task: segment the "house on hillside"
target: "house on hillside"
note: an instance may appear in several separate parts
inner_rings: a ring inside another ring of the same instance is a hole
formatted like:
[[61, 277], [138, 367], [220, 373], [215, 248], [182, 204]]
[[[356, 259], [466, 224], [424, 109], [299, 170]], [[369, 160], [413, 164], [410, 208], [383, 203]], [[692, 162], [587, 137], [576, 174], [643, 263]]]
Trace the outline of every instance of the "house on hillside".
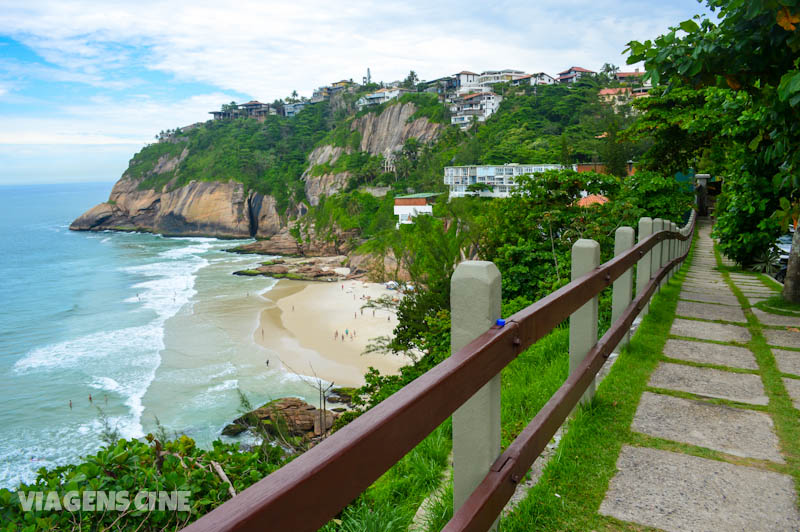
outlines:
[[287, 117], [292, 117], [299, 113], [305, 107], [310, 104], [310, 102], [304, 101], [293, 103], [288, 103], [284, 104], [284, 115]]
[[511, 85], [517, 86], [522, 85], [530, 85], [534, 86], [541, 85], [550, 85], [556, 83], [555, 78], [543, 72], [538, 72], [540, 73], [528, 74], [511, 81]]
[[560, 83], [565, 83], [569, 84], [577, 82], [581, 77], [595, 75], [596, 72], [580, 67], [574, 66], [569, 69], [559, 73], [557, 81]]
[[277, 110], [270, 104], [260, 102], [253, 100], [246, 103], [230, 106], [225, 110], [208, 112], [213, 115], [213, 120], [226, 120], [240, 118], [253, 118], [263, 122], [267, 116], [278, 114]]
[[451, 117], [451, 124], [459, 125], [462, 129], [467, 129], [474, 121], [483, 122], [495, 112], [502, 101], [502, 97], [492, 92], [481, 92], [453, 98], [450, 105]]
[[402, 224], [409, 224], [413, 223], [413, 218], [422, 214], [430, 215], [433, 211], [433, 205], [436, 198], [439, 194], [435, 193], [419, 193], [408, 195], [395, 197], [394, 202], [394, 214], [398, 216], [397, 229]]
[[316, 103], [324, 101], [329, 99], [331, 94], [331, 86], [323, 86], [314, 90], [312, 94], [311, 102]]
[[633, 99], [632, 90], [630, 87], [619, 87], [615, 88], [607, 88], [601, 89], [598, 93], [598, 98], [605, 103], [606, 103], [612, 106], [616, 112], [619, 107], [630, 103]]
[[406, 93], [412, 92], [411, 90], [399, 87], [393, 88], [382, 88], [359, 99], [356, 103], [357, 108], [359, 111], [368, 106], [379, 105], [397, 98]]
[[449, 185], [449, 198], [469, 196], [492, 197], [509, 197], [517, 185], [516, 178], [520, 176], [551, 170], [559, 170], [565, 167], [555, 164], [527, 164], [509, 163], [502, 165], [487, 165], [449, 166], [444, 168], [444, 184]]
[[495, 84], [507, 82], [512, 83], [516, 80], [527, 76], [526, 72], [510, 69], [485, 71], [480, 74], [465, 71], [457, 75], [461, 80], [456, 90], [459, 95], [483, 92], [490, 92]]

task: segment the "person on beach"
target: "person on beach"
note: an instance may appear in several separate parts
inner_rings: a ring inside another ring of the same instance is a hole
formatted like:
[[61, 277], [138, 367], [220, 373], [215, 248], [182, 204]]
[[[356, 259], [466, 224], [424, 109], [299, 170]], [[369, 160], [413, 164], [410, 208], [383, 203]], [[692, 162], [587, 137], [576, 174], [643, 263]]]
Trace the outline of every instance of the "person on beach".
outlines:
[[69, 400], [69, 407], [71, 411], [73, 407], [72, 405], [72, 401], [70, 400]]
[[334, 339], [337, 340], [338, 340], [338, 330], [336, 330], [334, 335]]
[[269, 362], [270, 362], [268, 358], [266, 361], [266, 366], [269, 366]]
[[357, 319], [357, 314], [358, 313], [354, 312], [354, 319]]
[[346, 328], [345, 333], [345, 335], [349, 335], [349, 329]]
[[373, 308], [373, 317], [375, 317], [375, 311]]
[[91, 393], [89, 393], [88, 398], [89, 402], [91, 403], [93, 402], [92, 398]]

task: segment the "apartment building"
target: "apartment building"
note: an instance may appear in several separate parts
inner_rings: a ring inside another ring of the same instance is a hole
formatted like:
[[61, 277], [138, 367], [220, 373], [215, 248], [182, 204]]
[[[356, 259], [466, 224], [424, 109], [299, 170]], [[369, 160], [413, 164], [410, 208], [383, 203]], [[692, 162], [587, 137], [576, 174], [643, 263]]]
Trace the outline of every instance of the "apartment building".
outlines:
[[[509, 163], [502, 165], [487, 165], [449, 166], [444, 168], [444, 183], [449, 186], [449, 197], [479, 196], [484, 197], [509, 197], [517, 185], [516, 178], [523, 175], [532, 174], [549, 170], [559, 170], [565, 167], [555, 164], [529, 164]], [[477, 185], [472, 190], [468, 190], [469, 185]]]
[[492, 92], [481, 92], [453, 98], [450, 105], [451, 117], [451, 124], [457, 125], [463, 129], [467, 129], [474, 121], [483, 122], [496, 111], [502, 101], [502, 97]]

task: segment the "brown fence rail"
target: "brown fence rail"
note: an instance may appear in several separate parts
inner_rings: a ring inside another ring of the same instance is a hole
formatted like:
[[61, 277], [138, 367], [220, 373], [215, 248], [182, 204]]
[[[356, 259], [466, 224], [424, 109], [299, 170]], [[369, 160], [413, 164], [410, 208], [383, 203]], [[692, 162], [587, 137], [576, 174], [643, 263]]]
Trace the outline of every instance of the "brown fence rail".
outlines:
[[[189, 532], [252, 531], [314, 531], [330, 520], [430, 433], [524, 350], [540, 339], [631, 268], [655, 246], [666, 240], [685, 241], [692, 237], [694, 230], [694, 215], [686, 231], [660, 231], [611, 260], [510, 317], [502, 327], [493, 327], [429, 371], [316, 446], [184, 529]], [[630, 328], [633, 321], [667, 274], [684, 259], [689, 249], [662, 266], [554, 395], [495, 463], [482, 482], [446, 527], [446, 531], [484, 531], [489, 528], [513, 493], [516, 485], [572, 410], [609, 355]]]

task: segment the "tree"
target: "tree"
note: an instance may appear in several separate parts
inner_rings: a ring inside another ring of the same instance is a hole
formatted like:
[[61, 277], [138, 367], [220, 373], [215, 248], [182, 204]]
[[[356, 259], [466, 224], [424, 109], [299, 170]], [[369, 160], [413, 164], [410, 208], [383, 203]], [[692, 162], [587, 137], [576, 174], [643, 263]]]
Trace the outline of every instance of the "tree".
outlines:
[[[694, 88], [717, 87], [727, 92], [718, 99], [733, 118], [719, 134], [732, 140], [732, 148], [725, 157], [726, 179], [722, 204], [727, 209], [719, 214], [718, 234], [724, 249], [733, 251], [736, 261], [747, 260], [737, 242], [749, 241], [754, 251], [759, 251], [752, 236], [760, 234], [762, 252], [769, 246], [780, 228], [770, 214], [778, 209], [781, 196], [796, 204], [800, 195], [800, 63], [800, 34], [797, 30], [800, 14], [797, 0], [779, 2], [768, 0], [735, 1], [721, 0], [706, 0], [708, 7], [720, 15], [718, 24], [700, 16], [684, 21], [653, 41], [630, 41], [628, 64], [644, 60], [648, 76], [657, 85], [662, 79], [672, 85], [684, 84]], [[790, 256], [789, 272], [783, 294], [788, 301], [800, 302], [800, 255], [794, 251]], [[800, 248], [800, 236], [796, 231], [793, 243], [794, 250]], [[745, 225], [731, 218], [749, 214]]]
[[413, 89], [419, 81], [419, 79], [415, 71], [411, 70], [408, 76], [403, 80], [402, 85], [404, 88]]

